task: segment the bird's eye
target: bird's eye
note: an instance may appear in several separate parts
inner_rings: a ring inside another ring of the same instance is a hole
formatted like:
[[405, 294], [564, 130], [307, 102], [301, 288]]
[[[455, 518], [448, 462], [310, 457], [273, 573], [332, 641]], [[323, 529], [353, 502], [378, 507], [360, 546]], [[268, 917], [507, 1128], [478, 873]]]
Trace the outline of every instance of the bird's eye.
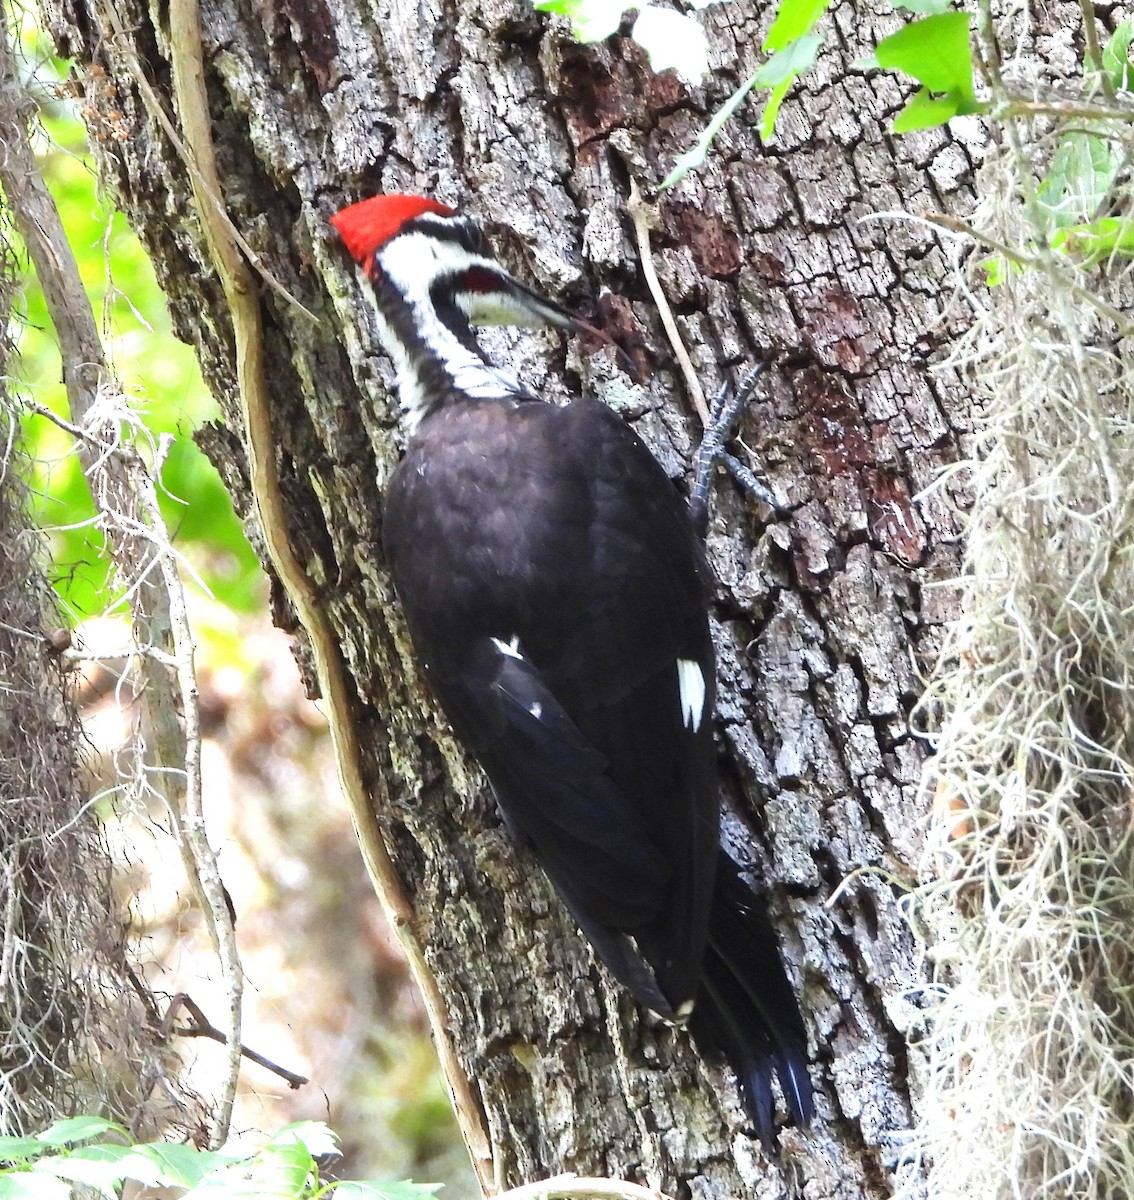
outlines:
[[470, 221], [465, 221], [460, 232], [460, 239], [463, 246], [471, 253], [479, 256], [487, 253], [487, 245], [481, 229], [474, 223]]

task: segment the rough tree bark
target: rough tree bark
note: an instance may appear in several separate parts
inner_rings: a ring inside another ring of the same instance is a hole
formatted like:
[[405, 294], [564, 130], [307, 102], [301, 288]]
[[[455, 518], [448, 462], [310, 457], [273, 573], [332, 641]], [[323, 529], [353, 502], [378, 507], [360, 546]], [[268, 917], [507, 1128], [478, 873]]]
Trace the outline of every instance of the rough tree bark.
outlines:
[[[473, 1086], [467, 1121], [486, 1130], [497, 1183], [513, 1184], [568, 1170], [646, 1180], [678, 1196], [883, 1197], [893, 1190], [897, 1137], [912, 1121], [902, 997], [913, 980], [911, 939], [897, 911], [894, 880], [911, 876], [925, 819], [917, 784], [923, 753], [907, 722], [948, 608], [931, 584], [955, 573], [957, 529], [946, 492], [913, 500], [955, 456], [968, 420], [963, 390], [929, 367], [949, 333], [940, 316], [946, 263], [931, 234], [914, 223], [860, 220], [880, 212], [949, 209], [969, 176], [971, 147], [940, 129], [892, 142], [883, 129], [902, 99], [890, 78], [848, 71], [880, 30], [862, 5], [841, 4], [817, 72], [784, 107], [776, 146], [762, 149], [748, 119], [727, 126], [707, 168], [662, 199], [654, 245], [661, 277], [706, 388], [757, 355], [775, 359], [766, 393], [745, 415], [744, 434], [788, 513], [769, 520], [726, 480], [717, 485], [711, 538], [720, 680], [720, 775], [731, 843], [766, 884], [813, 1038], [819, 1117], [812, 1132], [786, 1131], [779, 1166], [764, 1159], [727, 1074], [700, 1064], [686, 1038], [642, 1015], [604, 976], [529, 857], [509, 844], [481, 780], [446, 733], [413, 666], [380, 551], [380, 493], [400, 450], [387, 361], [380, 355], [366, 295], [326, 223], [335, 207], [378, 190], [423, 191], [475, 213], [519, 275], [639, 345], [647, 382], [631, 387], [606, 351], [588, 357], [552, 336], [498, 333], [485, 340], [527, 383], [558, 398], [580, 388], [618, 403], [676, 478], [688, 477], [696, 424], [642, 277], [625, 208], [630, 177], [653, 185], [699, 132], [707, 115], [752, 68], [769, 15], [731, 4], [706, 11], [718, 70], [704, 92], [650, 73], [628, 40], [585, 49], [522, 0], [404, 2], [203, 0], [200, 13], [211, 126], [227, 210], [269, 273], [319, 319], [315, 325], [270, 287], [259, 293], [288, 536], [332, 623], [353, 687], [352, 722], [373, 804], [444, 1003], [444, 1030]], [[62, 53], [75, 56], [105, 182], [152, 251], [181, 335], [195, 343], [227, 421], [207, 442], [239, 501], [250, 511], [232, 326], [199, 224], [185, 164], [138, 91], [138, 66], [175, 122], [166, 6], [48, 0], [49, 23]], [[279, 621], [295, 618], [277, 593]]]

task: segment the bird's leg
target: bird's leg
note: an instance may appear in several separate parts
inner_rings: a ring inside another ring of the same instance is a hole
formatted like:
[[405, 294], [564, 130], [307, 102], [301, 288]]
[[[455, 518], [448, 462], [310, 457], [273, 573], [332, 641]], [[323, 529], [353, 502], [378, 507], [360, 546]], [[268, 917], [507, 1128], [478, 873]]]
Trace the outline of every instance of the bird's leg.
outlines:
[[718, 461], [726, 467], [740, 486], [778, 513], [782, 508], [770, 490], [751, 470], [725, 449], [725, 444], [731, 439], [739, 414], [754, 392], [758, 382], [766, 367], [766, 363], [758, 363], [746, 373], [736, 388], [729, 381], [723, 384], [714, 398], [710, 410], [710, 421], [704, 432], [696, 459], [696, 474], [690, 498], [690, 506], [695, 526], [702, 537], [707, 533], [709, 510], [708, 501], [714, 469]]

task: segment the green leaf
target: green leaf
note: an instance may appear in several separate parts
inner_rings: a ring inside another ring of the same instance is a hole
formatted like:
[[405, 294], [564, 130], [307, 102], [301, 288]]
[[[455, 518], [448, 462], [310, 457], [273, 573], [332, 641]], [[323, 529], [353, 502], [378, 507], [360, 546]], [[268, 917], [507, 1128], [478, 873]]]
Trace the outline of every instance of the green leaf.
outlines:
[[37, 1138], [31, 1137], [0, 1136], [0, 1163], [21, 1162], [27, 1162], [48, 1151], [48, 1146]]
[[782, 103], [790, 89], [796, 77], [792, 77], [778, 84], [771, 90], [762, 113], [758, 129], [761, 140], [767, 145], [774, 137], [775, 125]]
[[931, 92], [955, 97], [958, 103], [957, 112], [974, 111], [975, 102], [971, 50], [969, 36], [970, 14], [960, 12], [947, 12], [930, 16], [908, 24], [878, 44], [875, 56], [880, 67], [904, 72], [913, 77]]
[[1131, 62], [1130, 53], [1131, 42], [1134, 37], [1134, 19], [1127, 17], [1121, 21], [1103, 49], [1102, 58], [1102, 65], [1117, 90], [1124, 91], [1134, 90], [1134, 66]]
[[717, 135], [753, 88], [768, 88], [773, 89], [761, 115], [760, 136], [768, 143], [774, 131], [776, 114], [795, 80], [814, 63], [823, 41], [823, 34], [807, 34], [778, 52], [747, 78], [714, 114], [693, 145], [681, 155], [659, 187], [659, 191], [664, 191], [702, 165], [707, 157]]
[[648, 4], [642, 7], [632, 29], [632, 36], [646, 52], [652, 69], [657, 72], [672, 68], [687, 83], [694, 84], [699, 83], [708, 71], [708, 41], [703, 27], [691, 16]]
[[77, 1148], [70, 1152], [37, 1160], [33, 1169], [61, 1179], [95, 1188], [113, 1200], [117, 1186], [126, 1178], [135, 1178], [145, 1184], [152, 1186], [160, 1182], [151, 1171], [142, 1176], [135, 1175], [126, 1163], [133, 1153], [133, 1147], [105, 1144]]
[[51, 1176], [29, 1172], [0, 1173], [0, 1200], [70, 1200], [71, 1189], [69, 1184]]
[[812, 34], [815, 26], [830, 5], [831, 0], [781, 0], [781, 3], [763, 46], [764, 51], [778, 51], [786, 49], [791, 43], [806, 35]]
[[1078, 225], [1091, 220], [1105, 201], [1119, 169], [1120, 159], [1108, 139], [1096, 134], [1080, 131], [1066, 135], [1057, 149], [1047, 174], [1037, 189], [1037, 197], [1052, 228], [1057, 229]]
[[296, 1141], [289, 1144], [274, 1145], [270, 1143], [246, 1161], [230, 1162], [206, 1175], [196, 1186], [182, 1196], [180, 1200], [300, 1200], [305, 1194], [315, 1166], [310, 1154], [301, 1142]]
[[899, 134], [946, 123], [950, 119], [958, 114], [959, 101], [953, 96], [932, 97], [924, 86], [910, 99], [892, 123], [893, 132]]
[[88, 1140], [114, 1130], [126, 1137], [126, 1131], [109, 1120], [89, 1115], [83, 1115], [57, 1121], [35, 1137], [47, 1146], [60, 1147]]
[[771, 85], [771, 91], [761, 117], [759, 132], [762, 140], [767, 143], [772, 140], [776, 120], [783, 100], [799, 75], [812, 67], [824, 39], [821, 34], [807, 34], [793, 42], [772, 57], [757, 73], [757, 81], [762, 86]]
[[753, 77], [757, 86], [768, 87], [777, 86], [785, 82], [789, 83], [813, 65], [824, 40], [824, 34], [808, 34], [795, 40], [771, 56], [758, 70]]
[[111, 1185], [129, 1178], [147, 1187], [185, 1187], [195, 1183], [208, 1172], [231, 1161], [229, 1157], [190, 1146], [170, 1143], [147, 1143], [125, 1146], [110, 1145], [104, 1143], [77, 1149], [52, 1160], [50, 1169], [44, 1159], [37, 1164], [57, 1175], [97, 1187], [103, 1186], [99, 1179], [111, 1180]]
[[995, 287], [1004, 283], [1009, 274], [1010, 264], [1002, 255], [993, 255], [981, 260], [978, 264], [985, 272], [987, 286]]
[[678, 158], [673, 169], [660, 184], [659, 190], [664, 190], [674, 185], [690, 171], [699, 167], [703, 164], [717, 134], [755, 85], [758, 75], [754, 74], [737, 88], [716, 113], [702, 132], [694, 146]]
[[1053, 248], [1062, 249], [1088, 263], [1096, 263], [1116, 255], [1134, 258], [1134, 220], [1107, 216], [1091, 222], [1059, 230], [1052, 237]]
[[338, 1200], [425, 1200], [436, 1195], [443, 1185], [439, 1183], [429, 1184], [416, 1184], [411, 1181], [395, 1182], [361, 1181], [342, 1181], [334, 1185], [334, 1197]]
[[627, 8], [638, 6], [623, 3], [623, 0], [534, 0], [534, 7], [539, 10], [567, 17], [571, 22], [573, 34], [578, 41], [585, 43], [599, 41], [617, 32], [621, 23], [623, 14]]
[[[234, 1160], [232, 1155], [221, 1152], [204, 1151], [188, 1145], [162, 1142], [138, 1144], [133, 1149], [158, 1175], [157, 1185], [171, 1187], [195, 1187], [211, 1172], [231, 1164]], [[139, 1163], [136, 1169], [140, 1172], [144, 1168]], [[132, 1178], [141, 1178], [141, 1174], [133, 1174]]]
[[250, 1195], [265, 1198], [275, 1197], [279, 1200], [287, 1200], [302, 1196], [308, 1180], [315, 1168], [311, 1154], [301, 1142], [297, 1141], [287, 1144], [269, 1144], [255, 1155], [250, 1165], [249, 1182], [253, 1190]]
[[299, 1144], [306, 1148], [312, 1158], [341, 1154], [338, 1137], [325, 1122], [309, 1120], [291, 1123], [281, 1128], [269, 1141], [269, 1145], [282, 1145]]
[[[783, 97], [799, 74], [811, 66], [823, 41], [822, 35], [809, 35], [774, 55], [736, 89], [717, 111], [702, 132], [694, 146], [678, 158], [673, 168], [660, 185], [659, 191], [673, 186], [689, 172], [703, 165], [714, 141], [721, 128], [731, 118], [754, 86], [769, 87], [773, 89], [765, 108], [761, 124], [761, 135], [765, 141], [769, 140], [775, 116]], [[769, 122], [769, 109], [773, 109]]]

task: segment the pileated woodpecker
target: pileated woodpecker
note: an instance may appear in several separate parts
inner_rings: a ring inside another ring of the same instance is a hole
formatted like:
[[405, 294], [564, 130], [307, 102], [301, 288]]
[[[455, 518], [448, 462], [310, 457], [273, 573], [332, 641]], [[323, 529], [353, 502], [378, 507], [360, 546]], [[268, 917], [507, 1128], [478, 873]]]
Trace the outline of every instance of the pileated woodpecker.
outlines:
[[791, 1118], [805, 1125], [814, 1111], [803, 1022], [762, 903], [747, 888], [720, 842], [713, 727], [715, 668], [708, 624], [704, 552], [687, 505], [654, 457], [626, 423], [602, 403], [582, 398], [562, 407], [541, 401], [482, 354], [469, 327], [475, 323], [589, 328], [502, 270], [473, 221], [430, 199], [388, 194], [353, 204], [331, 219], [373, 286], [383, 343], [393, 362], [410, 443], [385, 496], [383, 538], [393, 578], [424, 671], [456, 734], [486, 770], [507, 826], [535, 855], [602, 961], [642, 1004], [671, 1023], [688, 1025], [703, 1053], [727, 1058], [739, 1075], [757, 1132], [770, 1145], [774, 1130], [771, 1078], [778, 1076]]

